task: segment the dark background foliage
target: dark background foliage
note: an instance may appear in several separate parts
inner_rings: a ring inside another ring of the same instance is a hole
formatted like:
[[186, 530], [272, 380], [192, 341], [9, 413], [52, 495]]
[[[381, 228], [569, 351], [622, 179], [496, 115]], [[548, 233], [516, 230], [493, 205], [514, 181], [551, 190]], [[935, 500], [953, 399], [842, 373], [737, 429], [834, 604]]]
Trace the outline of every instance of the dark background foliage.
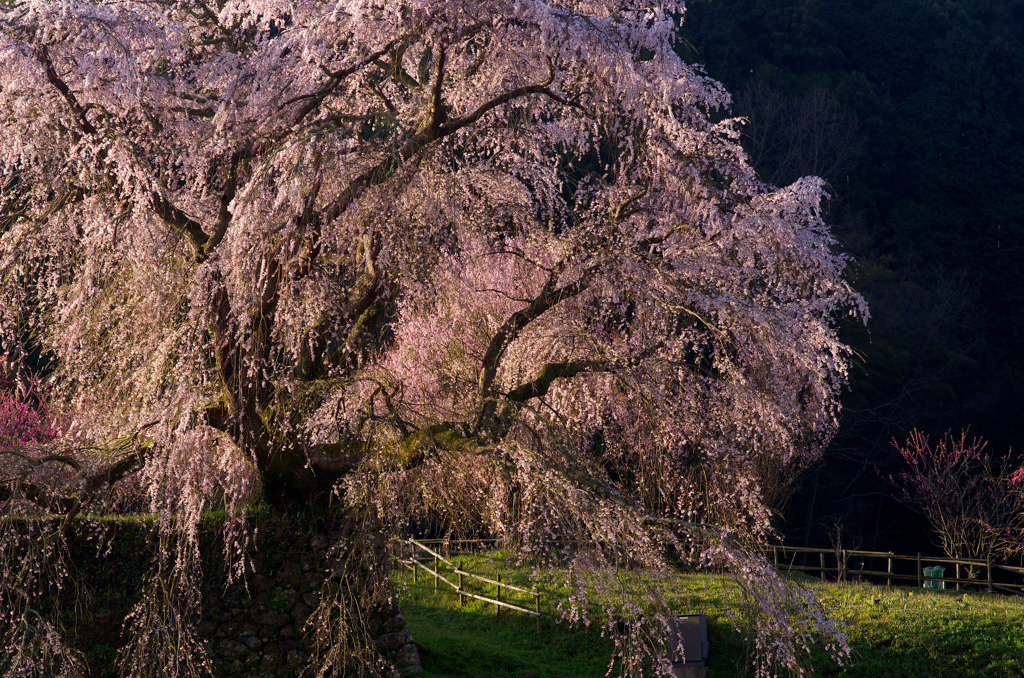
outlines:
[[851, 275], [872, 309], [870, 325], [845, 327], [845, 337], [858, 351], [840, 432], [821, 465], [810, 472], [784, 512], [783, 527], [791, 544], [817, 542], [840, 526], [847, 547], [935, 550], [917, 519], [890, 499], [891, 489], [881, 477], [899, 468], [891, 440], [903, 440], [913, 427], [933, 433], [965, 427], [991, 441], [991, 449], [1004, 455], [1024, 439], [1024, 358], [1021, 339], [1024, 330], [1024, 0], [690, 0], [679, 50], [688, 61], [701, 63], [734, 94], [734, 114], [749, 118], [745, 144], [761, 176], [780, 185], [804, 174], [820, 174], [831, 184], [830, 220], [844, 249], [856, 259]]

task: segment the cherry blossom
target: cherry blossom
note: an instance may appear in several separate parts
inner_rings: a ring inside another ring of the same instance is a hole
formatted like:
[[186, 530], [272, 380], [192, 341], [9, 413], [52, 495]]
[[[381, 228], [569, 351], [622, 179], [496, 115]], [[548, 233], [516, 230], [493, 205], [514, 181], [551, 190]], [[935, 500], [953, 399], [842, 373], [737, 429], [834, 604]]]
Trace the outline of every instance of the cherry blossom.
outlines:
[[[327, 501], [390, 536], [421, 525], [500, 537], [507, 546], [556, 563], [568, 558], [581, 578], [608, 568], [639, 572], [664, 569], [669, 555], [697, 566], [725, 566], [752, 591], [762, 668], [799, 666], [809, 632], [842, 638], [820, 611], [767, 570], [758, 549], [772, 533], [770, 497], [818, 457], [835, 430], [849, 351], [836, 337], [835, 320], [844, 313], [868, 317], [864, 303], [842, 277], [847, 262], [821, 219], [822, 181], [807, 177], [783, 188], [764, 184], [747, 162], [724, 88], [674, 51], [682, 2], [637, 6], [616, 0], [341, 0], [177, 1], [9, 0], [0, 6], [0, 351], [12, 357], [34, 349], [49, 357], [51, 398], [71, 419], [28, 475], [12, 474], [2, 495], [9, 513], [73, 516], [118, 504], [162, 515], [166, 586], [178, 600], [142, 600], [132, 617], [138, 630], [120, 662], [127, 673], [208, 669], [193, 634], [151, 642], [163, 615], [196, 608], [198, 517], [216, 507], [232, 515], [231, 566], [243, 575], [246, 509], [258, 500], [282, 508]], [[631, 599], [610, 613], [647, 619], [658, 632], [621, 644], [621, 672], [634, 675], [652, 653], [664, 669], [664, 601]], [[321, 614], [317, 638], [358, 637], [358, 601]], [[324, 651], [318, 672], [340, 667], [339, 652]]]

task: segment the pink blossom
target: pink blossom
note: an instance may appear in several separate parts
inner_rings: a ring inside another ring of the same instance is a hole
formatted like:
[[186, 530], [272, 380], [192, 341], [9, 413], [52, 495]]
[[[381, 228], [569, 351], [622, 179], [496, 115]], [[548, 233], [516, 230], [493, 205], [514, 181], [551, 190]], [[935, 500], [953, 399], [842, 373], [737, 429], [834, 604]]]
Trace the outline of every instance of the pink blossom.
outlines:
[[980, 438], [969, 438], [966, 429], [957, 436], [948, 431], [935, 445], [924, 433], [914, 430], [905, 444], [893, 443], [909, 469], [890, 480], [896, 485], [902, 499], [925, 515], [936, 534], [945, 553], [951, 557], [985, 559], [1019, 551], [1024, 545], [1020, 540], [1024, 527], [1024, 494], [1021, 490], [1024, 467], [1013, 469], [1009, 462], [1012, 452], [1001, 459], [991, 457], [986, 450], [987, 442]]
[[[149, 588], [177, 594], [145, 597], [134, 610], [124, 673], [207, 666], [191, 630], [161, 635], [168, 618], [197, 610], [197, 523], [205, 510], [227, 510], [228, 562], [239, 577], [246, 571], [244, 518], [251, 503], [329, 502], [367, 532], [337, 547], [340, 564], [380, 556], [356, 545], [417, 526], [489, 534], [547, 563], [567, 559], [579, 594], [565, 614], [586, 623], [585, 580], [609, 569], [640, 574], [664, 571], [671, 551], [701, 566], [723, 566], [768, 595], [754, 596], [761, 663], [797, 667], [811, 628], [846, 645], [819, 610], [801, 617], [798, 596], [767, 570], [754, 547], [772, 534], [771, 514], [801, 469], [814, 462], [835, 431], [849, 353], [834, 331], [838, 314], [867, 315], [866, 306], [842, 276], [846, 263], [821, 216], [822, 180], [810, 176], [785, 187], [766, 186], [747, 162], [724, 88], [675, 53], [679, 1], [643, 6], [612, 0], [379, 0], [230, 2], [218, 4], [26, 0], [0, 13], [0, 214], [0, 300], [0, 351], [13, 356], [37, 349], [51, 358], [50, 396], [72, 415], [41, 457], [14, 460], [3, 489], [11, 513], [64, 516], [117, 508], [157, 513], [161, 558]], [[333, 639], [314, 668], [324, 675], [366, 654], [341, 640], [365, 637], [360, 606], [377, 604], [390, 585], [379, 567], [358, 584], [366, 600], [327, 600], [316, 637]], [[616, 609], [640, 621], [616, 640], [622, 673], [637, 674], [651, 656], [664, 669], [665, 601], [631, 596], [624, 585]]]

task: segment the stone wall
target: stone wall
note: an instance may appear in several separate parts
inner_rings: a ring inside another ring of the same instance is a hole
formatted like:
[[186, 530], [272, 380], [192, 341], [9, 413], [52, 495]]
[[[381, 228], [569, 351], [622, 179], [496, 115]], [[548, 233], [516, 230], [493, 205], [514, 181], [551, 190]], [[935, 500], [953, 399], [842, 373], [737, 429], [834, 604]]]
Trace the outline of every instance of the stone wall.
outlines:
[[[327, 549], [331, 542], [330, 529], [311, 521], [262, 518], [252, 554], [254, 573], [248, 579], [248, 586], [237, 584], [226, 586], [226, 574], [216, 555], [220, 552], [215, 525], [204, 538], [208, 559], [203, 587], [203, 611], [196, 627], [212, 661], [216, 678], [298, 678], [307, 664], [311, 650], [303, 632], [308, 618], [319, 604], [320, 588], [332, 564]], [[91, 677], [102, 678], [115, 677], [114, 659], [123, 642], [122, 622], [136, 600], [153, 555], [143, 526], [124, 525], [113, 541], [110, 553], [97, 559], [94, 547], [84, 546], [75, 559], [81, 573], [75, 605], [62, 600], [62, 607], [75, 617], [64, 616], [73, 645], [84, 654]], [[377, 633], [377, 649], [397, 667], [396, 676], [421, 676], [420, 660], [398, 609], [382, 616]]]
[[294, 534], [289, 534], [286, 526], [270, 527], [270, 534], [260, 540], [260, 549], [253, 554], [254, 573], [247, 589], [239, 584], [224, 588], [223, 577], [209, 577], [204, 587], [204, 611], [197, 628], [205, 641], [218, 677], [247, 676], [263, 678], [289, 678], [299, 675], [309, 656], [309, 649], [303, 639], [303, 629], [309, 616], [319, 603], [319, 588], [325, 576], [327, 540], [323, 535], [311, 535], [305, 543]]

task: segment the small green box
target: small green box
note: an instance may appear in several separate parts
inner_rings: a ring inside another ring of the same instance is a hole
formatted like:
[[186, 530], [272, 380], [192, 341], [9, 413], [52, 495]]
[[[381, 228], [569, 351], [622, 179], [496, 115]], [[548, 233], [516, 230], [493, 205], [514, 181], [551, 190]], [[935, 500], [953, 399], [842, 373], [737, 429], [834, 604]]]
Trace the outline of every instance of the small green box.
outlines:
[[[941, 566], [923, 567], [923, 573], [925, 577], [932, 577], [939, 578], [944, 577], [945, 568]], [[940, 589], [945, 589], [945, 581], [923, 581], [923, 588]]]

